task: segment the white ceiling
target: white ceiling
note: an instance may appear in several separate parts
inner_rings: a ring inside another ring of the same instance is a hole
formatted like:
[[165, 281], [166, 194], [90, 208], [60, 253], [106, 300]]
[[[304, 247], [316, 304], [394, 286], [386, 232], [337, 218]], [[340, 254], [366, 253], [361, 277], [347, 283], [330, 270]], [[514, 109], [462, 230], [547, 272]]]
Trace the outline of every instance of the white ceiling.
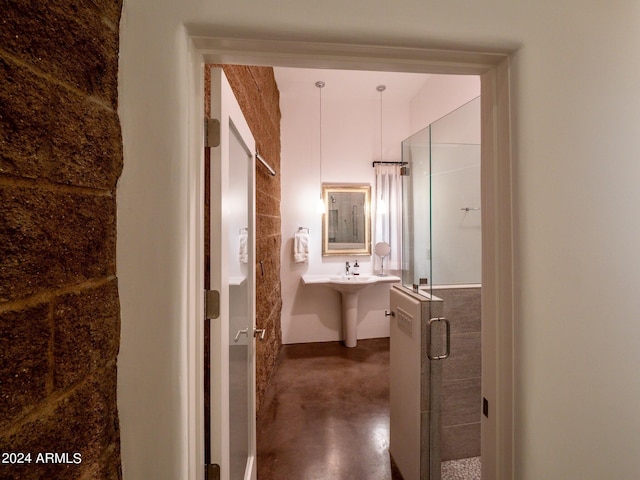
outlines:
[[363, 98], [380, 99], [380, 93], [375, 89], [379, 85], [387, 86], [382, 94], [385, 101], [407, 101], [413, 98], [431, 75], [430, 74], [410, 73], [337, 70], [298, 68], [288, 68], [274, 67], [274, 73], [281, 96], [294, 96], [317, 95], [318, 90], [314, 83], [320, 80], [325, 81], [325, 86], [322, 91], [323, 98]]

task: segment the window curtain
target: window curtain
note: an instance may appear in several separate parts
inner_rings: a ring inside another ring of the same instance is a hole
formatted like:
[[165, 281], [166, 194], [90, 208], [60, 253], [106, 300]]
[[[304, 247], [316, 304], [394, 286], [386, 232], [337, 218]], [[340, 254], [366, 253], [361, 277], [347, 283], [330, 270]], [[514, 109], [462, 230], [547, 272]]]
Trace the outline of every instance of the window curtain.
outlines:
[[[402, 179], [400, 173], [401, 169], [400, 165], [384, 165], [376, 164], [375, 169], [376, 182], [375, 199], [375, 216], [374, 245], [379, 242], [387, 242], [391, 248], [391, 253], [384, 258], [384, 271], [401, 270], [402, 222]], [[381, 258], [374, 254], [374, 271], [380, 272], [381, 266]]]

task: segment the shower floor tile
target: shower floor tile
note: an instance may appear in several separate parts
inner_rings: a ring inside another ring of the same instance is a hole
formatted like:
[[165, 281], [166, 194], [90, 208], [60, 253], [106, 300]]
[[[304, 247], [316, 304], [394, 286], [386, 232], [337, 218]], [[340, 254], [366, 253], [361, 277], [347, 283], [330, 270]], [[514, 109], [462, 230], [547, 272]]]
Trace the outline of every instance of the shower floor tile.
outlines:
[[481, 480], [481, 457], [472, 457], [468, 458], [442, 462], [442, 480]]

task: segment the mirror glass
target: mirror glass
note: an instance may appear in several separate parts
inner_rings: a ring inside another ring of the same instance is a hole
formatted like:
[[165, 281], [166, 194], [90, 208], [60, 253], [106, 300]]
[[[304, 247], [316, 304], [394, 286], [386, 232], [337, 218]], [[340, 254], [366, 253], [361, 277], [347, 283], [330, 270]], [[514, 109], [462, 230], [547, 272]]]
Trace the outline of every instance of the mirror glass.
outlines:
[[323, 256], [340, 255], [371, 255], [370, 200], [371, 186], [366, 184], [323, 184], [323, 197], [326, 212], [323, 216]]
[[375, 244], [374, 250], [375, 254], [380, 257], [381, 263], [381, 268], [380, 272], [377, 276], [387, 276], [384, 272], [384, 257], [390, 254], [391, 248], [388, 242], [379, 242]]
[[389, 244], [386, 242], [380, 242], [375, 245], [375, 252], [379, 257], [383, 258], [390, 253], [391, 249]]

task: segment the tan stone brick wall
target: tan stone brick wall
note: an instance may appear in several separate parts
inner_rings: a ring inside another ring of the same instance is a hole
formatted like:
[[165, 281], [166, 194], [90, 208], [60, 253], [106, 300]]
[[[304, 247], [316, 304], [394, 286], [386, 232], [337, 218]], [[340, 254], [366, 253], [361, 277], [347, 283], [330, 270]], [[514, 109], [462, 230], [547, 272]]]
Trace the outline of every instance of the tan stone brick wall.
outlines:
[[257, 313], [256, 323], [258, 328], [263, 328], [267, 331], [265, 341], [257, 341], [257, 410], [261, 407], [265, 391], [275, 367], [282, 341], [281, 326], [281, 313], [282, 305], [280, 275], [281, 224], [280, 209], [281, 188], [280, 161], [280, 122], [279, 93], [272, 68], [266, 67], [231, 65], [224, 65], [223, 69], [227, 77], [254, 137], [259, 152], [278, 173], [275, 177], [270, 175], [262, 165], [256, 162], [256, 257], [257, 287], [256, 291]]
[[[19, 466], [0, 464], [0, 477], [10, 479], [121, 479], [118, 415], [116, 400], [116, 360], [119, 346], [120, 312], [115, 265], [116, 220], [116, 183], [122, 169], [122, 145], [117, 107], [118, 29], [122, 1], [102, 2], [63, 0], [52, 2], [31, 2], [4, 0], [0, 22], [0, 262], [0, 452], [32, 453], [31, 463]], [[81, 463], [37, 463], [37, 453], [81, 454]]]

